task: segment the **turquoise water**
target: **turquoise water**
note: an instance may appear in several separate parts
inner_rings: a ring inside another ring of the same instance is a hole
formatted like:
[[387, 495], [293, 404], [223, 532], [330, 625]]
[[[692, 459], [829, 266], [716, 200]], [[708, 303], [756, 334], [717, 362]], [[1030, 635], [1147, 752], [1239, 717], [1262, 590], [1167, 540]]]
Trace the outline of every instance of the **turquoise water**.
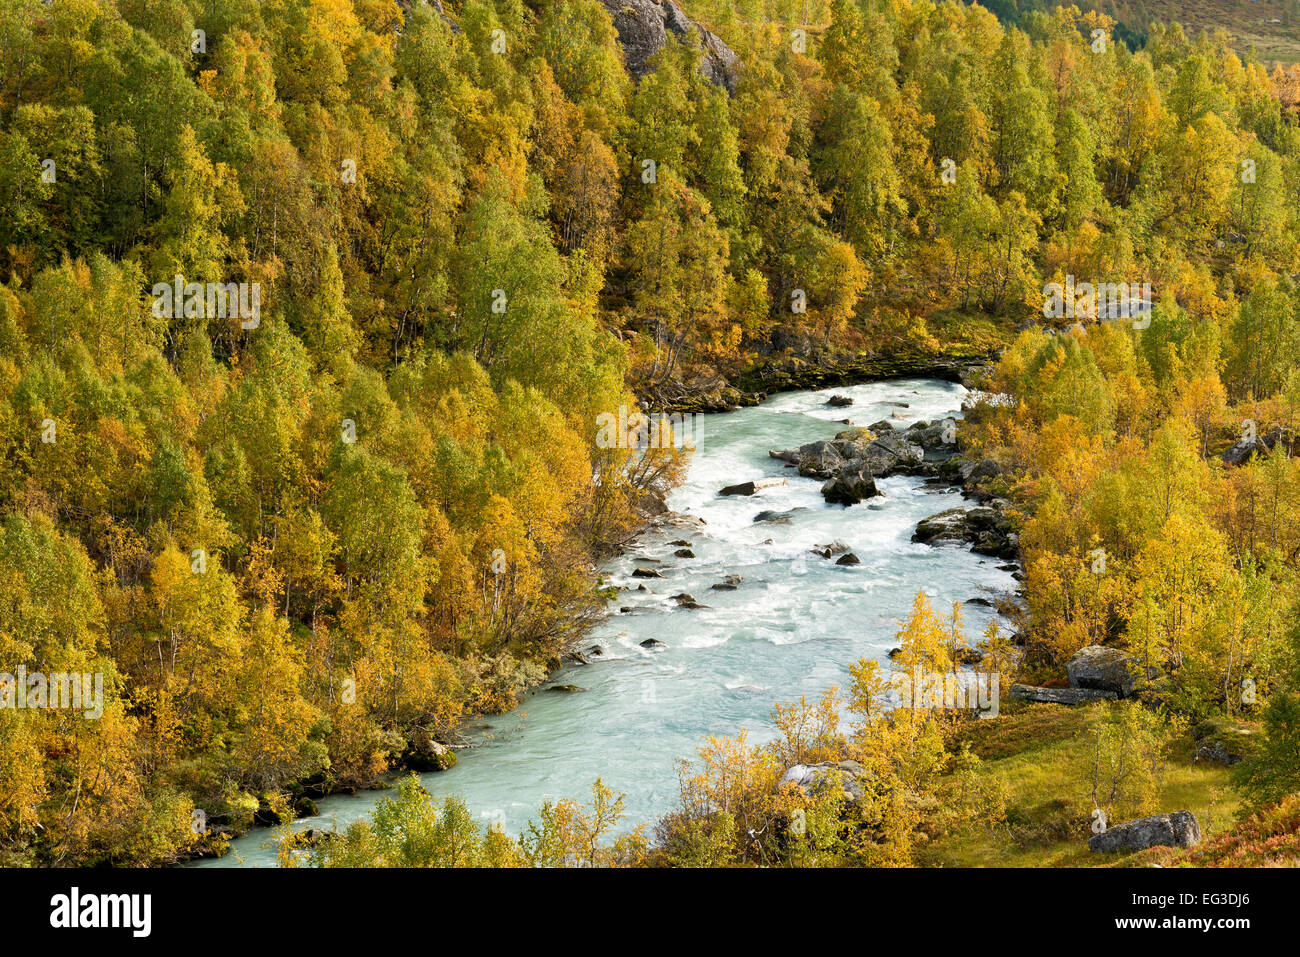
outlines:
[[[963, 502], [958, 493], [927, 488], [921, 478], [893, 477], [877, 482], [885, 496], [847, 509], [822, 502], [819, 481], [802, 478], [766, 453], [835, 435], [845, 417], [862, 426], [884, 418], [902, 428], [915, 421], [957, 416], [965, 389], [954, 383], [929, 380], [896, 380], [827, 390], [783, 394], [753, 408], [701, 417], [687, 481], [668, 499], [671, 509], [704, 518], [704, 527], [670, 527], [646, 533], [629, 552], [603, 566], [609, 583], [628, 588], [610, 605], [611, 615], [582, 646], [601, 645], [605, 655], [588, 666], [566, 666], [550, 683], [578, 685], [584, 693], [537, 692], [513, 712], [477, 722], [477, 748], [462, 751], [453, 770], [422, 776], [432, 794], [458, 794], [486, 821], [499, 821], [516, 833], [544, 800], [571, 797], [586, 801], [596, 777], [627, 796], [628, 823], [653, 822], [672, 807], [677, 789], [677, 759], [692, 757], [705, 735], [749, 732], [753, 742], [772, 737], [771, 706], [847, 682], [848, 666], [862, 657], [883, 661], [919, 589], [943, 611], [954, 601], [1001, 595], [1016, 586], [999, 561], [953, 547], [934, 548], [909, 541], [917, 520]], [[370, 812], [382, 790], [320, 800], [321, 816], [294, 822], [295, 828], [341, 826]], [[234, 842], [229, 856], [195, 866], [273, 866], [269, 830], [259, 829]], [[862, 563], [848, 568], [807, 553], [811, 546], [836, 539], [847, 542]], [[785, 477], [790, 484], [761, 490], [755, 497], [717, 497], [725, 485], [766, 477]], [[965, 607], [966, 633], [975, 641], [995, 613], [987, 607]], [[645, 558], [658, 559], [666, 580], [648, 579], [645, 593], [630, 573]], [[789, 525], [752, 522], [758, 511], [800, 508]], [[714, 591], [709, 587], [731, 573], [744, 576], [737, 591]], [[670, 597], [685, 591], [709, 609], [679, 609]], [[824, 402], [832, 392], [854, 397], [852, 408], [830, 408]], [[673, 558], [675, 539], [689, 540], [695, 559]], [[651, 652], [638, 644], [651, 637], [668, 646]]]

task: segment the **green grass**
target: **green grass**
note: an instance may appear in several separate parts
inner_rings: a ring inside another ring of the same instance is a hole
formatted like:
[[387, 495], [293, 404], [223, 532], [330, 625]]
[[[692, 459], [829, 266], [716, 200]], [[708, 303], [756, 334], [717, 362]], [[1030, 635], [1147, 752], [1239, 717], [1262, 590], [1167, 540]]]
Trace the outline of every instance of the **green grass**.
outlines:
[[[1137, 855], [1097, 855], [1088, 850], [1092, 805], [1088, 795], [1087, 760], [1090, 741], [1088, 725], [1093, 709], [1112, 707], [1106, 703], [1074, 708], [1055, 705], [1007, 702], [997, 718], [971, 722], [959, 734], [983, 760], [986, 768], [1006, 789], [1007, 822], [994, 830], [981, 829], [937, 840], [918, 855], [918, 863], [928, 866], [967, 867], [1122, 866]], [[1192, 761], [1193, 742], [1179, 741], [1163, 782], [1159, 811], [1188, 810], [1195, 814], [1207, 840], [1231, 827], [1238, 800], [1229, 787], [1229, 770], [1223, 766]]]
[[943, 346], [944, 354], [956, 356], [982, 356], [1004, 348], [1016, 338], [1016, 326], [1022, 321], [1022, 317], [1010, 316], [993, 317], [982, 313], [951, 310], [933, 313], [926, 318], [926, 328]]
[[[1259, 59], [1268, 66], [1278, 61], [1285, 64], [1300, 62], [1300, 23], [1287, 25], [1284, 0], [1147, 0], [1139, 5], [1111, 0], [1094, 0], [1078, 4], [1081, 9], [1098, 9], [1123, 21], [1135, 11], [1145, 11], [1143, 22], [1129, 23], [1131, 27], [1145, 28], [1148, 22], [1181, 23], [1188, 37], [1194, 40], [1203, 31], [1212, 33], [1221, 28], [1233, 37], [1233, 47], [1243, 58], [1253, 46]], [[1270, 23], [1277, 18], [1284, 23]]]

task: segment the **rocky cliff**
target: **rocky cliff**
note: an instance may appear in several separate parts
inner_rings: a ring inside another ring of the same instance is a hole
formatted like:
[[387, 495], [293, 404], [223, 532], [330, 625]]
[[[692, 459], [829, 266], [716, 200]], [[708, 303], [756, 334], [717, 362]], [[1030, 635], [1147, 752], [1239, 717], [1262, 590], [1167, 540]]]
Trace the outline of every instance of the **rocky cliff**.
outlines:
[[639, 78], [651, 71], [650, 60], [665, 45], [669, 32], [702, 50], [701, 71], [711, 81], [733, 93], [739, 76], [739, 57], [723, 41], [687, 16], [678, 5], [670, 0], [600, 0], [611, 16], [624, 50], [626, 66], [632, 75]]

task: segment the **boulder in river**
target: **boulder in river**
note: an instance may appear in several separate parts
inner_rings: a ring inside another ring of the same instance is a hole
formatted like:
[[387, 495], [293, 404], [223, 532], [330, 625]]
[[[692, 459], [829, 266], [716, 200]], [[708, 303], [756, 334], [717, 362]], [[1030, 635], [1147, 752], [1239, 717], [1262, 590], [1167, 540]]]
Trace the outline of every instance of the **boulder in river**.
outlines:
[[852, 397], [836, 394], [827, 399], [826, 405], [833, 407], [847, 407], [853, 405], [854, 401]]
[[415, 771], [422, 772], [445, 771], [457, 764], [457, 756], [449, 747], [431, 739], [412, 742], [405, 755], [404, 765]]
[[696, 557], [693, 551], [688, 548], [680, 548], [673, 552], [675, 557], [687, 559], [692, 559]]
[[865, 467], [839, 471], [835, 476], [822, 484], [821, 492], [827, 503], [850, 506], [880, 494], [872, 475]]
[[849, 552], [839, 557], [835, 564], [841, 566], [848, 566], [859, 565], [860, 561], [854, 553]]
[[1112, 692], [1119, 697], [1128, 697], [1132, 695], [1136, 681], [1136, 672], [1133, 660], [1130, 655], [1118, 649], [1099, 645], [1088, 645], [1077, 652], [1066, 662], [1070, 688], [1102, 690]]
[[1003, 558], [1015, 558], [1018, 551], [1018, 538], [1010, 522], [996, 504], [992, 506], [959, 506], [928, 517], [917, 524], [911, 541], [934, 545], [949, 543], [971, 543], [974, 553]]
[[727, 496], [737, 495], [750, 496], [765, 488], [788, 485], [788, 480], [781, 478], [768, 478], [745, 482], [725, 487], [719, 491], [718, 495]]
[[978, 484], [982, 480], [995, 477], [1002, 474], [1003, 469], [998, 463], [989, 459], [979, 459], [953, 458], [946, 462], [943, 469], [944, 475], [951, 475], [960, 480], [963, 485], [969, 486]]
[[579, 686], [571, 684], [559, 684], [557, 685], [549, 685], [544, 690], [551, 693], [569, 694], [582, 693], [588, 690]]
[[642, 567], [637, 567], [632, 573], [632, 577], [639, 578], [665, 578], [662, 574], [656, 570]]
[[823, 558], [829, 558], [850, 551], [850, 546], [841, 540], [836, 539], [830, 543], [823, 545], [815, 545], [811, 551]]
[[335, 840], [339, 837], [337, 832], [329, 829], [309, 827], [298, 833], [299, 842], [308, 846], [315, 846]]
[[1182, 810], [1175, 812], [1137, 819], [1113, 826], [1089, 839], [1089, 851], [1096, 853], [1111, 853], [1121, 851], [1137, 851], [1157, 846], [1163, 846], [1183, 848], [1195, 846], [1201, 842], [1201, 834], [1198, 822], [1191, 811]]
[[640, 642], [640, 647], [652, 650], [659, 650], [666, 649], [668, 646], [663, 642], [654, 638], [649, 638]]
[[759, 513], [753, 518], [753, 523], [784, 524], [791, 524], [793, 514], [796, 512], [806, 510], [802, 507], [796, 507], [789, 510], [780, 512], [776, 511], [766, 510]]
[[924, 518], [917, 525], [911, 541], [932, 544], [951, 542], [973, 542], [980, 531], [997, 529], [1000, 517], [993, 509], [976, 506], [958, 506]]
[[951, 453], [957, 451], [956, 434], [956, 422], [952, 418], [932, 423], [918, 422], [909, 427], [903, 434], [904, 439], [930, 453]]
[[860, 458], [864, 466], [876, 477], [885, 476], [901, 471], [906, 472], [921, 466], [925, 460], [924, 448], [896, 434], [886, 433], [875, 438], [863, 449]]
[[800, 446], [796, 453], [796, 463], [801, 476], [813, 478], [827, 478], [846, 464], [843, 446], [831, 441], [821, 440]]
[[651, 520], [650, 527], [665, 528], [704, 527], [707, 523], [702, 517], [678, 512], [668, 511]]
[[860, 429], [851, 429], [839, 433], [834, 440], [820, 440], [804, 444], [796, 449], [771, 450], [769, 456], [796, 464], [801, 476], [828, 479], [846, 470], [867, 470], [872, 476], [880, 477], [900, 472], [910, 473], [924, 466], [925, 452], [921, 447], [892, 432], [873, 437], [873, 433]]

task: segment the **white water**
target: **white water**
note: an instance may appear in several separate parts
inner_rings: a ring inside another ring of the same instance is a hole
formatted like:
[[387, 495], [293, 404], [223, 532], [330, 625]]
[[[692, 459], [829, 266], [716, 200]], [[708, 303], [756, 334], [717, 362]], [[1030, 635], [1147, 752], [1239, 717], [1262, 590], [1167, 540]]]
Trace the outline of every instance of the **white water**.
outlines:
[[[545, 800], [572, 797], [585, 802], [596, 777], [627, 797], [628, 821], [651, 824], [675, 802], [678, 758], [691, 758], [706, 734], [733, 735], [746, 728], [756, 743], [774, 735], [770, 714], [774, 702], [817, 697], [831, 684], [845, 685], [850, 664], [863, 657], [883, 661], [918, 590], [925, 590], [939, 611], [976, 596], [995, 597], [1016, 587], [999, 562], [953, 546], [934, 548], [909, 541], [919, 519], [962, 503], [958, 493], [925, 487], [923, 478], [893, 477], [877, 482], [884, 496], [846, 509], [824, 504], [818, 481], [802, 478], [766, 453], [833, 436], [846, 416], [859, 426], [890, 418], [898, 427], [957, 414], [965, 388], [931, 379], [892, 381], [780, 395], [757, 407], [702, 417], [687, 481], [669, 499], [670, 508], [705, 518], [704, 528], [668, 528], [646, 534], [632, 550], [604, 567], [610, 583], [628, 588], [611, 605], [611, 616], [582, 647], [601, 645], [606, 653], [588, 666], [567, 666], [549, 683], [580, 685], [585, 693], [537, 692], [514, 712], [479, 722], [480, 747], [460, 752], [455, 769], [422, 776], [431, 794], [458, 794], [486, 820], [499, 819], [515, 834]], [[320, 800], [321, 817], [297, 820], [294, 827], [339, 827], [368, 814], [382, 790]], [[235, 841], [227, 858], [197, 862], [195, 866], [274, 865], [269, 830], [259, 829]], [[765, 489], [752, 497], [718, 497], [720, 487], [760, 477], [786, 477], [790, 485]], [[847, 542], [862, 564], [842, 567], [807, 552], [814, 543]], [[967, 635], [975, 641], [994, 613], [983, 606], [963, 608]], [[645, 593], [630, 572], [646, 558], [657, 558], [666, 580], [648, 579]], [[757, 512], [798, 508], [789, 525], [752, 522]], [[678, 609], [669, 596], [687, 591], [709, 609]], [[729, 573], [745, 578], [737, 591], [711, 591]], [[675, 539], [689, 540], [696, 559], [673, 558]], [[850, 408], [829, 408], [824, 401], [833, 392], [854, 397]], [[649, 652], [638, 644], [649, 637], [664, 641], [668, 649]]]

